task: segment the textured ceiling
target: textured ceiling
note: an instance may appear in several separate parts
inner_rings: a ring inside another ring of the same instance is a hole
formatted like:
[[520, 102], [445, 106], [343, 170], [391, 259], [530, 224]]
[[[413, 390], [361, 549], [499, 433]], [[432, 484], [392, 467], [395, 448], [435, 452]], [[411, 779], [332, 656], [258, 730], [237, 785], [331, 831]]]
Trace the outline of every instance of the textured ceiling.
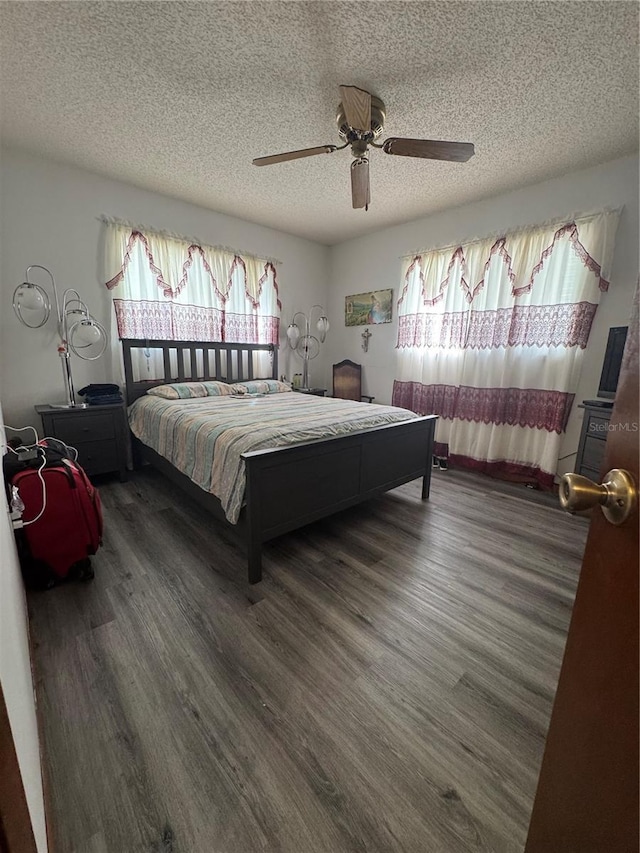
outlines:
[[[4, 2], [0, 4], [3, 142], [219, 211], [329, 244], [610, 159], [638, 149], [638, 3], [631, 2], [250, 2]], [[390, 135], [474, 142], [477, 155], [466, 164], [450, 164], [371, 153], [372, 202], [369, 211], [351, 209], [348, 150], [262, 168], [252, 166], [252, 158], [293, 149], [338, 142], [334, 120], [340, 83], [357, 85], [383, 98], [388, 111], [383, 139]]]

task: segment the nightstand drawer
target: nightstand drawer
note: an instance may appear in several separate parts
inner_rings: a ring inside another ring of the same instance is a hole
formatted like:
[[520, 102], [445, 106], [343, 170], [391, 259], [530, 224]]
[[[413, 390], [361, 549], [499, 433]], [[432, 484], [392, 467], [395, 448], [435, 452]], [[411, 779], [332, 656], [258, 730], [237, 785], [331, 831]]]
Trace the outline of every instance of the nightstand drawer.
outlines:
[[82, 412], [82, 415], [59, 415], [53, 417], [55, 436], [75, 447], [78, 443], [90, 441], [94, 442], [107, 439], [112, 440], [115, 435], [114, 419], [111, 413], [94, 413]]
[[584, 442], [584, 447], [582, 457], [582, 467], [598, 471], [603, 460], [606, 447], [606, 442], [600, 438], [595, 438], [590, 435], [587, 435]]
[[611, 409], [593, 405], [586, 401], [579, 406], [585, 409], [585, 414], [582, 425], [580, 440], [576, 457], [575, 472], [597, 481], [604, 459], [611, 415]]
[[111, 472], [118, 469], [120, 465], [119, 455], [117, 445], [111, 440], [105, 440], [101, 441], [91, 441], [79, 442], [74, 445], [78, 452], [78, 462], [85, 470], [88, 475]]
[[610, 421], [610, 417], [603, 417], [595, 415], [590, 415], [587, 426], [587, 435], [592, 436], [606, 442]]

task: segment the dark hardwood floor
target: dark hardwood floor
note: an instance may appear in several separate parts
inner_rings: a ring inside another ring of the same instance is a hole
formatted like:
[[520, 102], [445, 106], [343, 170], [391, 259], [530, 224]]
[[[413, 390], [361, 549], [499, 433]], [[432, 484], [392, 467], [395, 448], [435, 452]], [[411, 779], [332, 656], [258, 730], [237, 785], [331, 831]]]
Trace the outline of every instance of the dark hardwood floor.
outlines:
[[254, 588], [245, 584], [245, 559], [226, 532], [152, 470], [143, 470], [126, 483], [108, 482], [101, 487], [106, 522], [104, 546], [94, 560], [96, 581], [30, 595], [37, 680], [52, 809], [55, 853], [375, 853], [457, 853], [461, 851], [521, 852], [524, 844], [587, 528], [585, 519], [568, 517], [541, 496], [458, 471], [434, 472], [431, 501], [421, 502], [419, 481], [265, 546], [265, 580]]

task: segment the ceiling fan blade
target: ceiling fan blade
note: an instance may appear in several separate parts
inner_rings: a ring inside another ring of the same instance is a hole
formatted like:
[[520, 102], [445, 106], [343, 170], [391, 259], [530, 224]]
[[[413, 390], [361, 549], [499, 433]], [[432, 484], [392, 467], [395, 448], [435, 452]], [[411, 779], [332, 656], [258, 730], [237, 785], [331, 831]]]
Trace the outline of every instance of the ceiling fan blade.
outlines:
[[367, 209], [370, 202], [369, 162], [366, 157], [362, 157], [353, 161], [351, 165], [352, 206], [354, 209], [363, 208]]
[[367, 132], [371, 132], [371, 94], [355, 86], [347, 86], [341, 85], [339, 88], [342, 101], [342, 105], [347, 122], [351, 128], [357, 131]]
[[455, 162], [467, 162], [475, 153], [474, 145], [470, 143], [441, 141], [437, 140], [425, 140], [391, 137], [381, 145], [385, 153], [389, 154]]
[[264, 166], [286, 161], [308, 157], [323, 153], [331, 153], [337, 150], [337, 146], [333, 145], [325, 145], [316, 147], [288, 152], [254, 159], [253, 164], [257, 166]]

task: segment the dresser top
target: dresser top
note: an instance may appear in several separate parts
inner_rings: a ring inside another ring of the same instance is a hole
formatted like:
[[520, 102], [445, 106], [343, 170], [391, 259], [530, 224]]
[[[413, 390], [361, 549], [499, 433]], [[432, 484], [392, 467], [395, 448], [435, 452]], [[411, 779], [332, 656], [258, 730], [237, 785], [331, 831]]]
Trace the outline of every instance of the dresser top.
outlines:
[[78, 405], [74, 407], [65, 407], [48, 404], [38, 404], [34, 407], [37, 414], [50, 413], [75, 414], [85, 412], [89, 412], [111, 410], [119, 410], [124, 408], [124, 403], [115, 403], [117, 404], [95, 405], [90, 405], [86, 406]]

